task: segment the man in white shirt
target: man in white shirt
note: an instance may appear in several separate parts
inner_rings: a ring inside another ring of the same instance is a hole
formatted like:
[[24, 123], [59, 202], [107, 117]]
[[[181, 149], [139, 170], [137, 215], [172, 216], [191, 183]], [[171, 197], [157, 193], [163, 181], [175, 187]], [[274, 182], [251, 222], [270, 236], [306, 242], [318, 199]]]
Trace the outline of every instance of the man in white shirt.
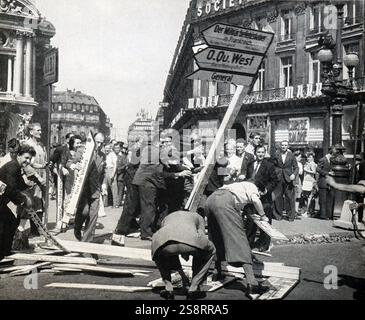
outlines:
[[[33, 188], [34, 204], [34, 208], [41, 221], [43, 218], [43, 214], [45, 206], [46, 188], [46, 170], [48, 166], [48, 159], [45, 147], [41, 141], [42, 129], [40, 123], [33, 123], [28, 126], [29, 130], [29, 134], [30, 138], [23, 143], [27, 145], [33, 147], [36, 152], [35, 158], [34, 156], [30, 165], [24, 168], [25, 175], [33, 182], [32, 190]], [[40, 236], [37, 228], [31, 220], [31, 234], [34, 236]]]
[[254, 157], [255, 153], [255, 148], [259, 145], [261, 144], [261, 135], [258, 133], [251, 133], [249, 137], [249, 143], [246, 148], [245, 151], [253, 155]]
[[[114, 150], [115, 146], [114, 147], [110, 144], [105, 146], [106, 162], [106, 174], [107, 190], [112, 192], [113, 204], [114, 207], [119, 207], [118, 198], [118, 194], [117, 173], [117, 155]], [[104, 206], [107, 207], [109, 206], [108, 195], [104, 195]]]

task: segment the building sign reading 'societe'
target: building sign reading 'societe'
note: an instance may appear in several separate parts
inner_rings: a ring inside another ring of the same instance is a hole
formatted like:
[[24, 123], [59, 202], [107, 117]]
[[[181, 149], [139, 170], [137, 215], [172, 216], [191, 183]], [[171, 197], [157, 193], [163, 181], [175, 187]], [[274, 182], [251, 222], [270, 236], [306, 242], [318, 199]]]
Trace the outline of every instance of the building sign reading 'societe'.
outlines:
[[211, 15], [244, 5], [249, 2], [255, 1], [253, 0], [200, 0], [202, 1], [198, 1], [196, 12], [194, 16], [196, 18], [200, 18], [202, 17]]

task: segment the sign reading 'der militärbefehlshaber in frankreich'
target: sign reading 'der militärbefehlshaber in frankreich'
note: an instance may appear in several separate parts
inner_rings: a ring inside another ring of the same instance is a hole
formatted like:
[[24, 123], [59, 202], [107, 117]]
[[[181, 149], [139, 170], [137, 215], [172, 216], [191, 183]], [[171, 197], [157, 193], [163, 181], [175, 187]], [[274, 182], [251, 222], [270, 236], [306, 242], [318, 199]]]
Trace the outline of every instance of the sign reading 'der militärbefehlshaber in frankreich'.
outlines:
[[205, 41], [209, 46], [222, 47], [249, 52], [257, 54], [265, 54], [273, 39], [273, 34], [259, 31], [255, 30], [246, 29], [239, 27], [218, 23], [202, 31], [202, 34]]
[[187, 79], [194, 79], [219, 82], [232, 83], [237, 85], [250, 86], [256, 76], [264, 58], [273, 40], [274, 34], [272, 33], [238, 27], [219, 23], [211, 26], [203, 31], [202, 34], [207, 44], [201, 46], [201, 50], [195, 50], [194, 58], [199, 69], [187, 77]]

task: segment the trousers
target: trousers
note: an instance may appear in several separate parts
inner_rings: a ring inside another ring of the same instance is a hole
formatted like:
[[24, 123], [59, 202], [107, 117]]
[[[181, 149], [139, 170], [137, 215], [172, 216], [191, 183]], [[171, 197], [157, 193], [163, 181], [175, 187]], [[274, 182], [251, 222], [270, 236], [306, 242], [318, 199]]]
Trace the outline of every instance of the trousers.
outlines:
[[204, 280], [214, 259], [216, 251], [213, 243], [209, 241], [205, 250], [199, 249], [189, 245], [175, 242], [169, 243], [165, 246], [159, 249], [155, 257], [155, 262], [159, 270], [163, 280], [171, 281], [171, 271], [182, 269], [179, 259], [180, 254], [193, 256], [193, 262], [192, 266], [193, 276], [189, 291], [192, 292], [197, 291]]
[[[74, 232], [77, 239], [83, 242], [92, 242], [94, 238], [98, 217], [99, 208], [100, 202], [100, 198], [82, 197], [79, 205], [76, 212]], [[81, 237], [81, 231], [84, 224], [85, 224], [84, 231], [83, 235]]]
[[0, 261], [4, 257], [11, 254], [12, 245], [14, 236], [17, 229], [19, 225], [19, 220], [15, 217], [10, 209], [5, 205], [0, 205]]

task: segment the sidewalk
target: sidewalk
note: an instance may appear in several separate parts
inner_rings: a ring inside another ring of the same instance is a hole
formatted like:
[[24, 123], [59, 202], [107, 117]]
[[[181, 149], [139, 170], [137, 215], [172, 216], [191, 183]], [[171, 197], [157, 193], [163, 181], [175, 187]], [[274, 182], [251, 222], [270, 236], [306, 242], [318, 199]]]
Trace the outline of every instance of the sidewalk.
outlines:
[[336, 227], [333, 226], [333, 221], [329, 221], [323, 220], [307, 217], [306, 218], [300, 217], [300, 220], [295, 220], [294, 222], [290, 222], [285, 220], [279, 221], [273, 220], [273, 227], [285, 235], [289, 238], [296, 236], [313, 235], [317, 235], [324, 234], [332, 236], [332, 235], [353, 236], [353, 231], [351, 231]]

